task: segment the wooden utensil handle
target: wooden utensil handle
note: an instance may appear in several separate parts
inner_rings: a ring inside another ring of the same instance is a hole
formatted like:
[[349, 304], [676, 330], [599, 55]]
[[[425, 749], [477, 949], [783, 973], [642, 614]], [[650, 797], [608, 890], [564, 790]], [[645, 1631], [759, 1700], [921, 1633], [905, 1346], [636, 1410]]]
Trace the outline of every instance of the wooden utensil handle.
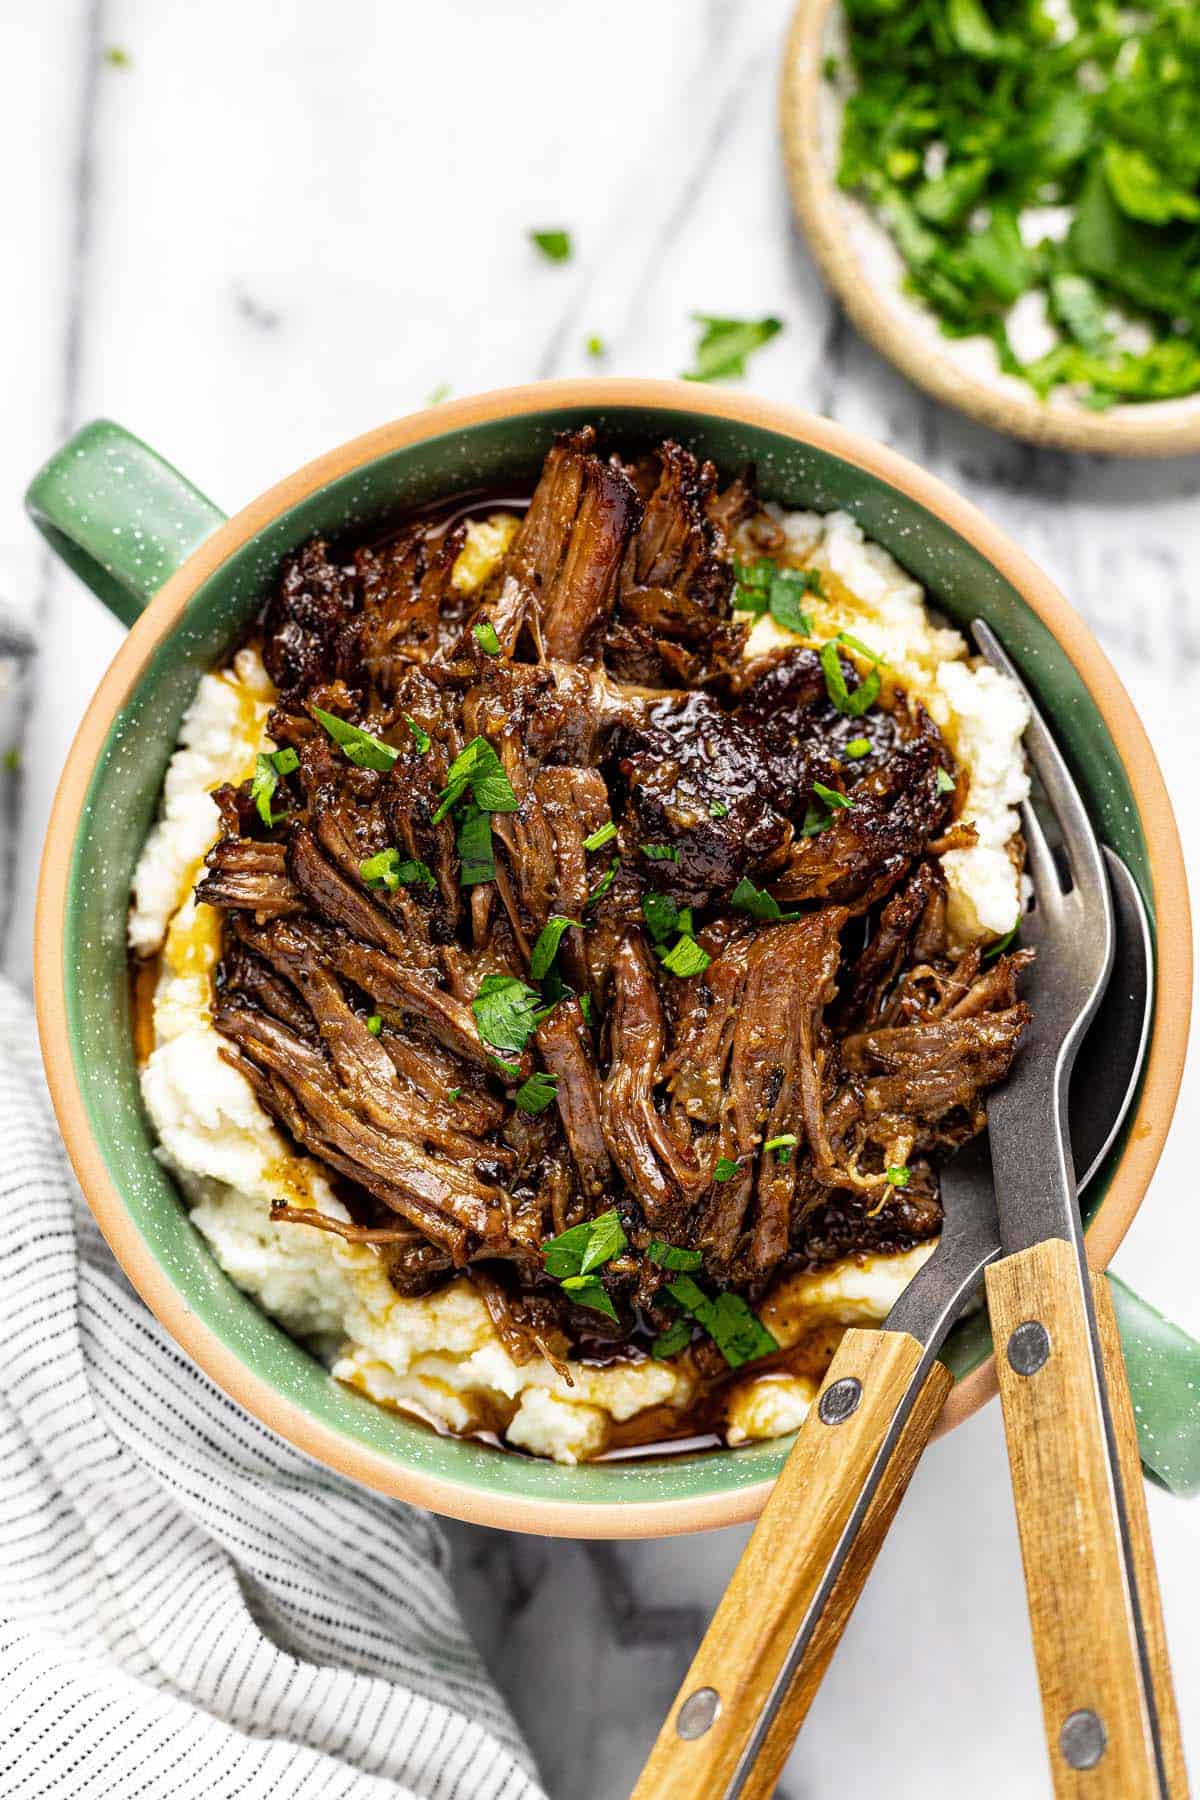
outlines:
[[[1185, 1800], [1188, 1791], [1131, 1405], [1111, 1300], [1102, 1277], [1089, 1279], [1101, 1357], [1097, 1368], [1076, 1250], [1055, 1239], [1003, 1259], [987, 1270], [987, 1291], [1048, 1747], [1057, 1800]], [[1116, 1446], [1113, 1460], [1101, 1405], [1101, 1382], [1106, 1386]], [[1156, 1716], [1161, 1754], [1161, 1777], [1151, 1721]], [[1117, 1494], [1122, 1496], [1128, 1535], [1122, 1532]], [[1137, 1610], [1146, 1654], [1138, 1649]]]
[[[722, 1800], [780, 1681], [788, 1683], [739, 1793], [741, 1800], [768, 1800], [943, 1403], [952, 1378], [940, 1362], [923, 1369], [923, 1349], [909, 1334], [850, 1329], [842, 1343], [653, 1748], [631, 1800]], [[796, 1670], [787, 1666], [798, 1633], [817, 1602], [820, 1611]], [[822, 1582], [839, 1554], [844, 1558], [825, 1596]], [[858, 1509], [863, 1514], [851, 1542], [846, 1541]]]

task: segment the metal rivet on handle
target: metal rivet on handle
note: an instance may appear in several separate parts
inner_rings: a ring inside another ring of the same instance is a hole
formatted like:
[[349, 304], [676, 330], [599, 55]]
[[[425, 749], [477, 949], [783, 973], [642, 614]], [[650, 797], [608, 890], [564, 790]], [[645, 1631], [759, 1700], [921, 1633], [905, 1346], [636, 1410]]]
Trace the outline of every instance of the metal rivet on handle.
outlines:
[[819, 1418], [827, 1425], [831, 1426], [839, 1424], [852, 1415], [858, 1406], [862, 1395], [862, 1383], [855, 1377], [846, 1377], [835, 1382], [822, 1393], [818, 1406]]
[[676, 1721], [676, 1732], [681, 1739], [692, 1740], [702, 1737], [710, 1728], [720, 1713], [721, 1701], [719, 1693], [711, 1687], [703, 1687], [690, 1694], [680, 1707]]
[[1068, 1716], [1061, 1729], [1059, 1742], [1064, 1759], [1075, 1770], [1085, 1770], [1095, 1767], [1104, 1755], [1107, 1743], [1107, 1734], [1102, 1719], [1091, 1709], [1080, 1709]]
[[1046, 1328], [1038, 1321], [1032, 1320], [1021, 1324], [1012, 1332], [1007, 1345], [1007, 1358], [1014, 1371], [1023, 1376], [1031, 1376], [1043, 1367], [1050, 1355], [1050, 1339]]

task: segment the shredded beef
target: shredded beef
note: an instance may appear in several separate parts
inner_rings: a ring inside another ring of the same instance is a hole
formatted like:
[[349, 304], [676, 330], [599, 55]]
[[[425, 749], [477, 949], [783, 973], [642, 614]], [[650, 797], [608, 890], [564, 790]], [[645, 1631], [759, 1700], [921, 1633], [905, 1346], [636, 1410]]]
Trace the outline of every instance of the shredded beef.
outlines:
[[[279, 1203], [273, 1217], [373, 1247], [400, 1292], [421, 1293], [467, 1269], [513, 1362], [623, 1342], [667, 1321], [656, 1240], [699, 1255], [698, 1280], [755, 1300], [781, 1271], [863, 1250], [904, 1250], [939, 1231], [938, 1162], [984, 1124], [986, 1091], [1008, 1073], [1030, 1014], [1015, 987], [1028, 955], [951, 954], [940, 852], [972, 835], [957, 820], [961, 784], [951, 749], [923, 707], [889, 676], [862, 712], [838, 710], [836, 684], [812, 641], [745, 661], [746, 624], [735, 616], [735, 553], [795, 562], [747, 473], [721, 489], [715, 469], [673, 442], [635, 460], [602, 459], [591, 427], [558, 439], [506, 555], [470, 595], [454, 582], [466, 520], [433, 512], [345, 555], [318, 539], [289, 556], [259, 620], [264, 659], [280, 695], [269, 731], [297, 765], [280, 773], [267, 824], [248, 783], [217, 793], [223, 828], [195, 894], [221, 914], [223, 948], [212, 1003], [225, 1054], [284, 1132], [330, 1172], [339, 1214]], [[547, 1275], [543, 1241], [615, 1208], [627, 1245], [594, 1275], [612, 1319]], [[524, 997], [523, 1025], [497, 1037], [479, 1003], [498, 985]], [[452, 783], [457, 758], [483, 744], [493, 790]], [[365, 758], [346, 753], [316, 709], [374, 738]], [[843, 706], [864, 670], [839, 648]]]

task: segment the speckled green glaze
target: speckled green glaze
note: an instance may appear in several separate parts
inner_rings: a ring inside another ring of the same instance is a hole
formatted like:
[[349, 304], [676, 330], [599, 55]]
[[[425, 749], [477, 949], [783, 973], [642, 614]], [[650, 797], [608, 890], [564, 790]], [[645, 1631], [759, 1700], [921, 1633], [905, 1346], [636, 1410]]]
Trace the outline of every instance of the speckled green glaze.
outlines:
[[[1127, 776], [1091, 696], [1057, 642], [1005, 578], [952, 528], [913, 499], [837, 456], [762, 427], [660, 407], [560, 408], [455, 430], [385, 454], [300, 501], [224, 562], [193, 595], [180, 622], [158, 647], [98, 758], [74, 842], [65, 944], [71, 1053], [92, 1130], [137, 1230], [188, 1306], [258, 1376], [328, 1427], [407, 1466], [495, 1495], [597, 1504], [694, 1498], [757, 1484], [779, 1471], [791, 1440], [696, 1455], [566, 1468], [435, 1435], [341, 1388], [219, 1271], [160, 1164], [140, 1101], [131, 1041], [123, 930], [132, 871], [154, 813], [165, 766], [196, 683], [246, 623], [285, 554], [314, 534], [352, 532], [405, 510], [472, 489], [527, 491], [556, 432], [591, 421], [627, 451], [673, 436], [728, 470], [755, 461], [762, 493], [790, 507], [850, 510], [870, 537], [888, 548], [948, 615], [961, 622], [982, 615], [998, 633], [1057, 732], [1101, 832], [1128, 863], [1150, 908], [1153, 904], [1146, 849]], [[127, 622], [221, 518], [214, 508], [149, 450], [109, 423], [88, 427], [40, 473], [29, 494], [34, 519], [59, 552]], [[1164, 1409], [1164, 1337], [1150, 1328], [1157, 1316], [1122, 1289], [1119, 1304], [1146, 1459], [1177, 1492], [1200, 1486], [1200, 1449], [1193, 1396], [1173, 1389]], [[985, 1318], [979, 1314], [956, 1329], [944, 1357], [957, 1377], [977, 1366], [991, 1349]], [[1101, 1203], [1121, 1147], [1117, 1144], [1088, 1195], [1088, 1217]], [[1170, 1407], [1177, 1399], [1188, 1418], [1180, 1431]]]

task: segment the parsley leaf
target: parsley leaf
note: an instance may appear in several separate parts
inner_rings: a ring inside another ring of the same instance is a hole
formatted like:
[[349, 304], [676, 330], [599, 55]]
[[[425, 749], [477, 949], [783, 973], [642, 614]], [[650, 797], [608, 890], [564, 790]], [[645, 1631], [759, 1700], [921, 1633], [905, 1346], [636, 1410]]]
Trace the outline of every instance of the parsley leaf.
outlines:
[[949, 794], [956, 792], [956, 783], [953, 777], [943, 768], [939, 767], [936, 773], [936, 791], [940, 794]]
[[564, 262], [570, 260], [573, 252], [572, 240], [569, 232], [561, 228], [530, 230], [529, 235], [530, 240], [546, 259], [555, 262]]
[[850, 689], [844, 675], [837, 646], [839, 640], [851, 643], [856, 648], [862, 648], [842, 633], [839, 638], [825, 643], [820, 651], [820, 660], [829, 698], [835, 707], [846, 716], [857, 717], [866, 712], [878, 697], [881, 689], [881, 679], [876, 665], [860, 681], [855, 689]]
[[389, 770], [399, 756], [399, 752], [379, 738], [352, 724], [333, 715], [319, 707], [313, 706], [311, 712], [328, 734], [339, 746], [347, 759], [358, 767], [383, 772]]
[[910, 1171], [906, 1165], [888, 1165], [885, 1174], [885, 1179], [891, 1185], [898, 1188], [903, 1188], [908, 1185], [910, 1178]]
[[464, 888], [495, 880], [495, 867], [490, 814], [470, 803], [464, 807], [460, 816], [456, 840], [456, 848], [460, 860], [459, 883]]
[[610, 820], [583, 840], [584, 851], [591, 852], [601, 848], [615, 838], [618, 832], [615, 824]]
[[435, 878], [427, 864], [417, 859], [401, 859], [398, 850], [391, 847], [360, 863], [359, 873], [366, 885], [395, 891], [402, 885], [414, 885], [435, 886]]
[[663, 1360], [673, 1357], [688, 1347], [692, 1336], [692, 1328], [685, 1319], [679, 1318], [655, 1339], [651, 1347], [651, 1356], [657, 1360]]
[[743, 877], [734, 888], [730, 896], [730, 905], [745, 912], [760, 922], [775, 922], [796, 917], [795, 913], [785, 913], [771, 895], [758, 887], [747, 877]]
[[556, 958], [562, 937], [569, 928], [579, 925], [579, 921], [563, 915], [551, 915], [539, 934], [531, 954], [530, 971], [532, 979], [539, 983], [544, 980]]
[[486, 813], [519, 811], [519, 804], [494, 748], [480, 735], [467, 744], [451, 764], [432, 822], [438, 824], [468, 791], [476, 807]]
[[377, 1036], [381, 1033], [382, 1027], [382, 1016], [376, 1013], [369, 1016], [366, 1020], [366, 1028], [373, 1035]]
[[685, 1312], [690, 1313], [712, 1338], [729, 1366], [735, 1368], [779, 1349], [778, 1343], [743, 1298], [733, 1293], [722, 1293], [713, 1299], [689, 1275], [685, 1274], [668, 1284], [667, 1290]]
[[472, 627], [473, 635], [483, 651], [488, 655], [495, 656], [501, 654], [501, 646], [494, 625], [489, 621], [483, 621]]
[[608, 869], [601, 878], [596, 887], [591, 891], [585, 904], [585, 911], [590, 911], [608, 892], [611, 888], [615, 879], [617, 871], [620, 866], [620, 857], [614, 857], [611, 861]]
[[677, 864], [680, 860], [680, 853], [677, 847], [662, 843], [644, 843], [639, 845], [639, 849], [649, 860], [657, 862], [668, 862]]
[[872, 746], [870, 740], [864, 736], [859, 736], [847, 742], [844, 746], [845, 754], [852, 760], [860, 760], [869, 754]]
[[518, 1054], [523, 1051], [530, 1035], [549, 1009], [542, 1007], [540, 996], [516, 976], [494, 974], [485, 976], [472, 1003], [472, 1009], [480, 1039], [500, 1051]]
[[710, 956], [692, 936], [681, 936], [671, 950], [662, 956], [662, 966], [678, 978], [686, 979], [702, 973], [707, 969], [711, 960]]
[[728, 816], [729, 810], [728, 806], [722, 801], [714, 799], [709, 806], [709, 816], [715, 820], [719, 820]]
[[287, 746], [273, 752], [261, 753], [256, 756], [254, 773], [251, 784], [251, 797], [264, 824], [270, 829], [287, 815], [273, 812], [271, 803], [278, 784], [278, 777], [295, 771], [299, 766], [299, 756], [294, 748]]
[[692, 916], [690, 908], [681, 908], [671, 896], [651, 890], [643, 896], [641, 906], [644, 919], [652, 942], [655, 947], [660, 946], [678, 934], [692, 935]]
[[694, 367], [682, 378], [695, 381], [711, 381], [744, 376], [747, 357], [783, 330], [782, 321], [770, 316], [757, 320], [738, 319], [696, 313], [692, 316], [702, 329], [696, 349]]
[[717, 1159], [713, 1172], [713, 1179], [720, 1183], [729, 1182], [738, 1171], [741, 1165], [738, 1161], [722, 1156]]
[[516, 1091], [514, 1097], [516, 1106], [528, 1115], [535, 1116], [545, 1110], [555, 1099], [558, 1076], [542, 1070], [535, 1070]]
[[819, 781], [813, 780], [813, 791], [831, 810], [852, 809], [855, 803], [853, 799]]
[[626, 1248], [627, 1241], [617, 1210], [613, 1208], [592, 1219], [583, 1222], [544, 1242], [542, 1248], [547, 1274], [559, 1280], [591, 1274]]
[[427, 731], [421, 726], [408, 714], [404, 714], [403, 717], [412, 735], [417, 752], [421, 755], [427, 754], [431, 746], [431, 738]]
[[815, 571], [784, 569], [772, 575], [768, 592], [768, 604], [771, 615], [780, 626], [799, 635], [812, 635], [812, 621], [801, 605], [803, 595], [811, 591], [820, 593], [819, 574]]
[[657, 1266], [670, 1271], [692, 1271], [702, 1266], [704, 1256], [698, 1251], [676, 1247], [662, 1240], [655, 1239], [650, 1242], [647, 1252], [652, 1262]]

